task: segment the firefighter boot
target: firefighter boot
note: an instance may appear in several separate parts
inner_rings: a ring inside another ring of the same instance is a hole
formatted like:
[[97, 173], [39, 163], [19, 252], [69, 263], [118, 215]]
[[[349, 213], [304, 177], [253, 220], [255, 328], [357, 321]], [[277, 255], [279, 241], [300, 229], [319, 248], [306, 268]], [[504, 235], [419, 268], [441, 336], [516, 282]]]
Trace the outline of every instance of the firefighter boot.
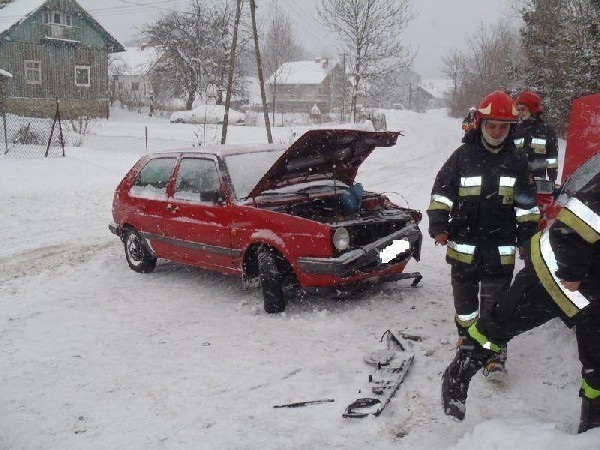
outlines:
[[506, 361], [507, 357], [507, 348], [506, 344], [501, 347], [501, 351], [493, 356], [486, 364], [483, 370], [483, 373], [487, 380], [494, 382], [501, 382], [505, 379], [507, 372], [505, 366]]
[[593, 428], [600, 427], [600, 397], [594, 399], [590, 399], [586, 397], [582, 397], [582, 402], [580, 422], [579, 424], [578, 433], [582, 433], [588, 430]]
[[459, 420], [463, 420], [465, 416], [465, 407], [469, 386], [471, 379], [485, 364], [493, 354], [489, 350], [483, 349], [477, 346], [467, 336], [461, 346], [457, 351], [454, 359], [444, 372], [442, 378], [442, 405], [446, 414]]

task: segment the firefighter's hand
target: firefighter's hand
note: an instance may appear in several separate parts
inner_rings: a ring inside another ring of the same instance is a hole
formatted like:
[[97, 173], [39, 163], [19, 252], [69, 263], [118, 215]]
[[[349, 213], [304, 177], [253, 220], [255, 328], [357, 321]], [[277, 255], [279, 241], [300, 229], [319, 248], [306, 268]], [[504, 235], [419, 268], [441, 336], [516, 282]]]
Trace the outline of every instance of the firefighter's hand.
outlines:
[[435, 245], [440, 245], [444, 246], [447, 245], [448, 239], [448, 234], [446, 233], [437, 233], [434, 238], [435, 240]]
[[524, 260], [525, 258], [526, 253], [524, 248], [523, 247], [519, 247], [517, 248], [518, 252], [518, 255], [520, 260]]
[[572, 292], [579, 290], [579, 288], [581, 281], [570, 281], [560, 280], [562, 285], [568, 290]]

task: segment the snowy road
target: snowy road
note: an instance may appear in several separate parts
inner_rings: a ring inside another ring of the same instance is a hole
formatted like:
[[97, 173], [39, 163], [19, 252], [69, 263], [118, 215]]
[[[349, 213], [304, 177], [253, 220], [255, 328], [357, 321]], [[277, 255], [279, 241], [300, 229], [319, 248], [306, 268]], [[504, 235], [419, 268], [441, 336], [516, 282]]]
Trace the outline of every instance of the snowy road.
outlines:
[[[152, 274], [140, 275], [128, 269], [120, 242], [108, 232], [113, 188], [141, 153], [126, 146], [115, 146], [115, 136], [139, 136], [140, 127], [147, 121], [153, 134], [181, 143], [189, 140], [197, 128], [116, 111], [112, 119], [95, 131], [94, 148], [70, 149], [63, 160], [0, 160], [0, 267], [0, 449], [308, 449], [331, 448], [358, 449], [488, 449], [599, 449], [600, 429], [577, 437], [579, 371], [574, 336], [555, 321], [514, 341], [509, 347], [509, 383], [502, 387], [490, 385], [479, 376], [474, 380], [465, 422], [455, 423], [443, 415], [439, 402], [439, 374], [452, 358], [455, 340], [449, 276], [442, 249], [424, 241], [422, 263], [411, 262], [407, 270], [423, 272], [421, 286], [411, 289], [408, 282], [387, 283], [352, 299], [309, 297], [293, 300], [284, 314], [271, 316], [264, 312], [258, 290], [242, 291], [237, 279], [163, 261]], [[447, 118], [442, 111], [388, 113], [389, 128], [405, 132], [395, 148], [377, 150], [361, 168], [358, 178], [368, 189], [399, 193], [412, 207], [425, 211], [434, 175], [461, 138], [460, 121]], [[340, 416], [347, 404], [356, 398], [371, 369], [361, 361], [364, 353], [377, 347], [379, 337], [386, 329], [424, 336], [423, 342], [413, 344], [417, 359], [398, 393], [381, 417], [347, 421]], [[231, 142], [264, 141], [264, 129], [240, 127], [230, 130]], [[273, 409], [272, 405], [334, 397], [335, 402], [292, 409]], [[291, 130], [275, 130], [275, 135], [284, 140]]]

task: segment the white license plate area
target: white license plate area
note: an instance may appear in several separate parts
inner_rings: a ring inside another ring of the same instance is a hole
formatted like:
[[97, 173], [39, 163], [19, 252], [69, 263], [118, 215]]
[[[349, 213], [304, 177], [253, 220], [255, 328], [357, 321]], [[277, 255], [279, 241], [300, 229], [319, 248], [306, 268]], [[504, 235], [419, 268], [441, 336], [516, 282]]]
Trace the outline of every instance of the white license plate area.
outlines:
[[409, 250], [410, 248], [410, 243], [404, 239], [395, 240], [389, 245], [381, 250], [380, 251], [380, 256], [381, 262], [385, 264], [393, 260], [396, 256]]

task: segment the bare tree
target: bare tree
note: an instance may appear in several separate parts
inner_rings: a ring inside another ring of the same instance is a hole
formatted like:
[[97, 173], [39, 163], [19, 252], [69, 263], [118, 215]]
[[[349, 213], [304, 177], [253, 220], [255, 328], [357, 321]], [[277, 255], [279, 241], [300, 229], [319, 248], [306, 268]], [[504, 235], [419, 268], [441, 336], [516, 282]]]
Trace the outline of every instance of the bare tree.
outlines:
[[279, 7], [277, 2], [273, 1], [270, 6], [270, 12], [267, 23], [267, 30], [265, 34], [264, 43], [262, 47], [262, 55], [263, 65], [266, 73], [270, 75], [271, 82], [271, 106], [273, 121], [275, 123], [275, 115], [278, 83], [281, 81], [285, 82], [286, 73], [282, 70], [282, 65], [287, 62], [301, 58], [304, 54], [304, 50], [296, 40], [292, 24], [287, 14]]
[[519, 85], [519, 69], [522, 65], [522, 56], [519, 44], [519, 37], [517, 31], [511, 28], [507, 22], [501, 20], [489, 28], [482, 24], [477, 30], [467, 36], [468, 44], [465, 51], [453, 50], [443, 58], [445, 74], [454, 81], [453, 94], [450, 103], [450, 114], [457, 117], [464, 115], [470, 106], [475, 105], [483, 96], [496, 89], [510, 90]]
[[383, 75], [399, 67], [407, 68], [411, 64], [413, 55], [408, 52], [402, 43], [401, 35], [413, 16], [409, 0], [321, 0], [316, 9], [321, 23], [339, 36], [344, 47], [344, 51], [348, 56], [347, 63], [350, 68], [352, 80], [352, 118], [356, 119], [356, 108], [357, 98], [360, 90], [371, 77]]
[[[225, 105], [225, 110], [222, 128], [222, 133], [221, 144], [225, 144], [226, 140], [228, 125], [228, 120], [229, 112], [232, 90], [235, 67], [235, 58], [231, 58], [229, 63], [230, 65], [228, 75], [226, 96]], [[242, 0], [237, 0], [236, 5], [236, 11], [235, 15], [233, 37], [231, 45], [231, 54], [235, 55], [238, 38], [238, 31], [241, 14]]]
[[250, 7], [252, 27], [253, 36], [255, 47], [255, 55], [260, 88], [261, 90], [261, 97], [266, 131], [268, 143], [273, 143], [266, 99], [264, 85], [264, 81], [262, 65], [256, 20], [256, 5], [255, 0], [250, 0]]
[[[186, 109], [191, 109], [197, 93], [204, 89], [210, 84], [216, 84], [224, 91], [229, 65], [232, 34], [232, 22], [234, 2], [230, 0], [215, 2], [208, 0], [192, 0], [188, 10], [180, 12], [169, 12], [153, 24], [146, 26], [144, 33], [149, 44], [162, 48], [164, 56], [158, 69], [170, 83], [180, 86], [187, 96]], [[238, 44], [239, 49], [243, 48], [243, 42]]]

